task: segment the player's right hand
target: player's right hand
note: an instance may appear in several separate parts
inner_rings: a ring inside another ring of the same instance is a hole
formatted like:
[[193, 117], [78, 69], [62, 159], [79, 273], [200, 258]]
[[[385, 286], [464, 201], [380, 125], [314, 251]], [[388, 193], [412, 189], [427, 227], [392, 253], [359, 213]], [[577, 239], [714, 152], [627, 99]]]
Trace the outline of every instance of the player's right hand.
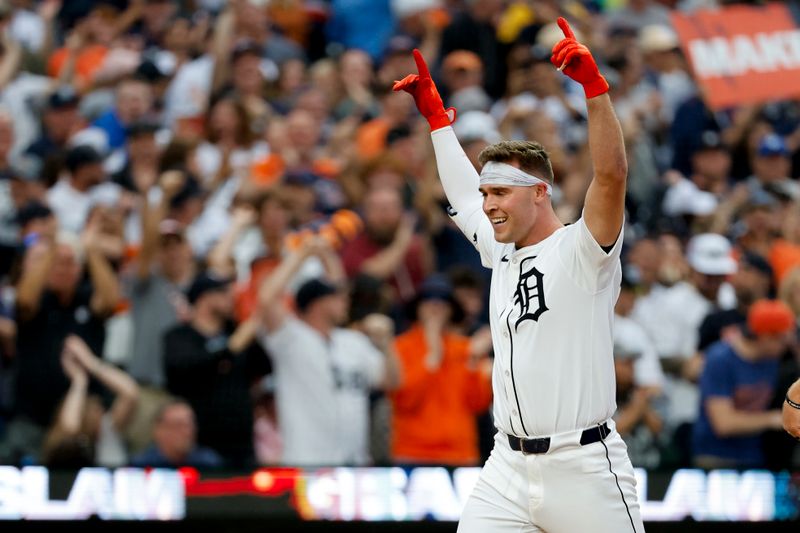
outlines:
[[432, 79], [426, 63], [419, 50], [414, 49], [413, 53], [419, 74], [411, 74], [394, 84], [393, 90], [398, 91], [402, 90], [412, 95], [419, 111], [428, 121], [432, 131], [448, 126], [455, 121], [456, 112], [455, 108], [444, 109], [443, 101]]

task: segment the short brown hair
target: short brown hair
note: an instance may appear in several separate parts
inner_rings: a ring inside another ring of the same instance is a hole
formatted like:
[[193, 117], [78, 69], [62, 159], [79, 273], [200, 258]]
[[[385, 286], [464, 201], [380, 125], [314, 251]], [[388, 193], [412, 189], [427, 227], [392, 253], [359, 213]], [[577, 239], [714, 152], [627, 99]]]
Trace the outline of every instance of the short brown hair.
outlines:
[[533, 141], [502, 141], [486, 147], [479, 153], [479, 161], [482, 166], [491, 161], [503, 163], [516, 162], [522, 170], [535, 175], [550, 184], [554, 183], [554, 178], [549, 155], [540, 143]]

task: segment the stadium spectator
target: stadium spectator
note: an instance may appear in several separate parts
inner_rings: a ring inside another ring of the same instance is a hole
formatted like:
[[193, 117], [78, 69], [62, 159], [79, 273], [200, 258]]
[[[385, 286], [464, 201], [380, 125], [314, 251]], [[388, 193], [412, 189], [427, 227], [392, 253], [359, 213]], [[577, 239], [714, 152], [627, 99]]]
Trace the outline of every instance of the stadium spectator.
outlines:
[[232, 282], [206, 273], [199, 273], [187, 290], [187, 298], [192, 307], [191, 318], [186, 324], [177, 325], [164, 335], [164, 359], [167, 390], [172, 394], [186, 399], [197, 415], [198, 444], [210, 447], [221, 455], [228, 466], [246, 466], [254, 464], [253, 437], [253, 400], [250, 393], [251, 385], [271, 371], [267, 357], [254, 341], [258, 327], [256, 320], [245, 320], [237, 326], [232, 322], [234, 301]]
[[781, 429], [783, 425], [781, 410], [768, 408], [776, 386], [779, 360], [795, 336], [795, 317], [786, 305], [778, 301], [760, 300], [750, 307], [742, 336], [718, 343], [707, 350], [706, 363], [700, 380], [701, 406], [698, 420], [693, 429], [693, 457], [696, 465], [703, 468], [759, 467], [764, 465], [760, 434], [767, 430]]
[[687, 281], [680, 281], [665, 289], [653, 291], [635, 303], [631, 317], [641, 325], [653, 341], [666, 375], [665, 390], [669, 403], [664, 419], [668, 433], [675, 433], [675, 444], [682, 459], [688, 451], [688, 429], [697, 417], [698, 391], [696, 383], [703, 361], [697, 352], [699, 328], [705, 316], [716, 307], [719, 290], [726, 276], [736, 272], [736, 263], [731, 254], [731, 246], [727, 239], [720, 235], [712, 234], [701, 234], [693, 237], [687, 245], [686, 260], [691, 270]]
[[41, 133], [25, 150], [25, 154], [37, 158], [42, 167], [50, 169], [57, 168], [60, 164], [68, 145], [69, 138], [84, 126], [78, 111], [80, 98], [71, 86], [64, 86], [58, 88], [49, 95], [44, 109], [41, 116]]
[[772, 282], [773, 272], [766, 260], [760, 256], [747, 252], [739, 259], [737, 271], [730, 279], [730, 283], [734, 290], [736, 301], [736, 306], [729, 309], [718, 309], [711, 312], [704, 318], [699, 328], [698, 350], [702, 352], [716, 342], [727, 339], [738, 334], [739, 327], [746, 322], [747, 313], [752, 303], [773, 295]]
[[647, 351], [652, 349], [647, 338], [634, 322], [617, 316], [615, 320], [614, 341], [614, 357], [617, 411], [614, 417], [617, 430], [626, 442], [632, 463], [637, 467], [656, 468], [660, 465], [660, 452], [663, 445], [663, 419], [664, 399], [660, 387], [641, 379], [642, 358], [647, 356]]
[[185, 293], [195, 275], [195, 266], [183, 225], [178, 221], [165, 218], [171, 202], [184, 186], [185, 177], [181, 172], [171, 171], [161, 175], [159, 182], [162, 195], [158, 205], [152, 206], [145, 201], [142, 211], [142, 239], [134, 271], [127, 288], [133, 325], [133, 338], [129, 369], [140, 384], [148, 387], [163, 388], [165, 384], [163, 335], [174, 326], [189, 319], [190, 315]]
[[136, 123], [148, 119], [153, 110], [154, 101], [153, 88], [147, 79], [140, 77], [132, 76], [122, 80], [116, 85], [115, 98], [115, 105], [113, 109], [106, 112], [94, 121], [93, 126], [101, 130], [105, 134], [106, 144], [112, 151], [123, 147], [127, 138], [127, 128]]
[[156, 468], [176, 468], [184, 466], [190, 466], [198, 468], [215, 468], [223, 465], [223, 459], [212, 449], [198, 445], [196, 441], [197, 427], [194, 413], [190, 404], [180, 399], [172, 399], [162, 406], [155, 417], [152, 430], [152, 443], [146, 450], [132, 458], [130, 462], [132, 466]]
[[[360, 332], [341, 328], [347, 319], [348, 301], [343, 285], [345, 280], [343, 268], [337, 255], [322, 237], [312, 236], [305, 240], [299, 249], [288, 255], [264, 282], [259, 297], [265, 332], [261, 340], [273, 360], [275, 371], [275, 391], [278, 421], [284, 444], [282, 463], [289, 465], [321, 465], [366, 464], [371, 460], [368, 447], [369, 425], [369, 394], [371, 390], [392, 389], [398, 380], [396, 358], [392, 345], [393, 331], [382, 322], [370, 338]], [[325, 266], [327, 277], [313, 279], [301, 285], [295, 296], [297, 316], [291, 315], [284, 302], [286, 286], [306, 259], [313, 255], [319, 256]]]
[[[454, 327], [463, 335], [481, 334], [486, 319], [480, 282], [486, 273], [470, 241], [455, 232], [430, 154], [428, 127], [412, 110], [412, 100], [390, 90], [391, 83], [415, 69], [411, 50], [421, 48], [457, 113], [453, 128], [476, 169], [480, 148], [502, 139], [531, 138], [548, 146], [555, 176], [552, 204], [562, 223], [578, 220], [591, 171], [585, 133], [586, 106], [579, 86], [562, 77], [550, 62], [552, 45], [562, 37], [555, 18], [565, 15], [584, 35], [603, 67], [623, 130], [629, 167], [622, 287], [616, 324], [650, 347], [634, 362], [634, 382], [666, 402], [660, 467], [690, 466], [689, 426], [697, 417], [696, 377], [714, 340], [732, 341], [753, 300], [778, 294], [797, 313], [800, 307], [794, 295], [800, 261], [799, 155], [800, 105], [793, 98], [713, 107], [714, 93], [689, 72], [667, 9], [690, 14], [700, 5], [725, 10], [730, 2], [710, 0], [543, 1], [457, 0], [228, 1], [0, 0], [0, 24], [6, 28], [0, 50], [0, 355], [0, 416], [8, 420], [3, 456], [9, 463], [33, 460], [69, 382], [58, 363], [64, 337], [76, 332], [107, 362], [123, 367], [139, 381], [140, 399], [126, 436], [130, 451], [137, 454], [149, 444], [153, 418], [168, 399], [165, 390], [163, 333], [193, 318], [185, 293], [201, 267], [236, 282], [236, 311], [223, 330], [229, 333], [257, 314], [259, 287], [309, 234], [324, 233], [346, 264], [349, 279], [341, 287], [356, 294], [349, 326], [383, 343], [389, 330], [403, 331], [410, 325], [402, 311], [428, 274], [450, 275], [468, 318]], [[66, 236], [60, 236], [62, 286], [75, 284], [75, 290], [44, 290], [31, 299], [30, 280], [50, 270], [44, 244], [55, 241], [59, 228], [81, 235], [93, 252], [85, 256], [109, 276], [80, 273]], [[389, 465], [389, 403], [383, 391], [360, 386], [352, 397], [358, 420], [369, 405], [372, 459]], [[281, 462], [270, 380], [255, 389], [260, 462]], [[770, 468], [798, 468], [790, 439], [777, 432], [759, 432]], [[798, 372], [796, 347], [783, 354], [770, 408], [780, 408]], [[699, 246], [739, 263], [739, 271], [723, 277], [698, 264], [697, 242], [709, 239], [730, 246]], [[284, 288], [288, 294], [325, 271], [319, 257], [311, 255]], [[90, 306], [91, 294], [106, 293], [98, 283], [125, 287], [126, 301]], [[208, 438], [208, 410], [197, 410], [199, 442]], [[491, 444], [492, 420], [484, 415], [480, 435]], [[291, 413], [298, 419], [308, 416], [304, 402]], [[261, 372], [246, 373], [235, 383], [248, 383]], [[22, 390], [9, 386], [18, 372]], [[357, 456], [366, 457], [359, 432]]]
[[419, 285], [432, 268], [430, 251], [423, 237], [415, 233], [415, 219], [409, 214], [404, 213], [401, 196], [397, 190], [386, 187], [369, 190], [364, 199], [364, 231], [344, 246], [341, 253], [347, 275], [352, 278], [361, 273], [388, 281], [395, 291], [396, 301], [407, 302], [413, 298]]
[[[119, 467], [127, 464], [127, 453], [122, 435], [130, 421], [138, 400], [138, 387], [133, 379], [123, 371], [105, 363], [95, 355], [86, 343], [79, 336], [71, 335], [64, 340], [61, 362], [64, 372], [70, 381], [69, 390], [64, 398], [42, 446], [41, 463], [54, 468], [72, 468], [95, 465], [107, 467]], [[89, 379], [95, 379], [113, 395], [113, 401], [109, 409], [105, 409], [101, 397], [89, 393]]]
[[97, 202], [104, 198], [104, 194], [115, 194], [117, 186], [111, 183], [100, 186], [106, 181], [106, 175], [102, 165], [103, 157], [96, 149], [88, 145], [80, 145], [72, 148], [66, 153], [64, 163], [69, 175], [60, 179], [47, 193], [47, 201], [50, 208], [54, 211], [62, 229], [75, 233], [80, 233], [86, 223], [90, 209]]
[[453, 296], [453, 289], [446, 277], [438, 275], [427, 278], [423, 283], [413, 308], [414, 322], [408, 331], [397, 337], [396, 346], [402, 379], [399, 386], [392, 394], [392, 454], [396, 462], [406, 464], [476, 465], [479, 461], [476, 416], [485, 411], [491, 402], [491, 362], [485, 357], [491, 346], [491, 337], [480, 336], [471, 341], [469, 337], [452, 332], [452, 324], [460, 322], [463, 312]]
[[[25, 455], [35, 455], [40, 447], [44, 430], [49, 424], [61, 399], [69, 388], [69, 381], [62, 370], [60, 362], [63, 343], [68, 336], [74, 334], [82, 338], [94, 353], [102, 353], [105, 336], [104, 322], [114, 310], [119, 298], [119, 283], [108, 261], [97, 248], [94, 229], [89, 228], [80, 239], [68, 233], [42, 234], [30, 239], [22, 261], [22, 273], [16, 287], [16, 311], [17, 331], [15, 357], [14, 416], [6, 433], [8, 452], [15, 460]], [[88, 271], [88, 279], [84, 279], [84, 270]]]

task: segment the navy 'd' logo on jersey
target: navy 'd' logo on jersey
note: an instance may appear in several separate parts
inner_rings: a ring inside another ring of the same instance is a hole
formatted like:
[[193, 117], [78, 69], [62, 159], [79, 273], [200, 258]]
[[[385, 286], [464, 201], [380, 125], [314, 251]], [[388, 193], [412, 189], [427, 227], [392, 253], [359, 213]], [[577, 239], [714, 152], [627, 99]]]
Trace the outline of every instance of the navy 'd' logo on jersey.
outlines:
[[541, 314], [548, 310], [545, 301], [543, 283], [543, 274], [532, 265], [526, 272], [525, 267], [527, 262], [531, 261], [536, 257], [529, 257], [522, 260], [520, 264], [520, 275], [514, 296], [514, 303], [519, 306], [520, 312], [519, 318], [515, 321], [515, 330], [518, 330], [519, 325], [526, 320], [530, 320], [537, 321]]

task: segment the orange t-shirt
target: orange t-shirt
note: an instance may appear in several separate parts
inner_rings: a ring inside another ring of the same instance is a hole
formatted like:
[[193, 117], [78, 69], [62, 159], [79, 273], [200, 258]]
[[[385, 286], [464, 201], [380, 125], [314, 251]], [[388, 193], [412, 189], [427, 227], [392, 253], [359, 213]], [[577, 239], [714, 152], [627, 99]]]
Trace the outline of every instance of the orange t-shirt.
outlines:
[[770, 250], [768, 260], [773, 269], [774, 278], [776, 285], [780, 285], [783, 278], [787, 274], [794, 268], [800, 266], [800, 246], [791, 243], [785, 240], [780, 239], [775, 241]]
[[419, 324], [415, 324], [410, 330], [397, 338], [395, 345], [400, 362], [403, 381], [398, 389], [392, 393], [392, 451], [395, 461], [411, 463], [432, 463], [454, 465], [469, 465], [478, 464], [479, 456], [476, 415], [486, 410], [492, 402], [491, 375], [478, 369], [472, 370], [467, 367], [470, 345], [469, 338], [454, 334], [446, 333], [443, 340], [443, 357], [440, 367], [432, 372], [427, 369], [424, 362], [427, 350], [427, 344], [424, 332]]
[[[106, 55], [109, 51], [105, 46], [99, 45], [90, 45], [79, 52], [75, 62], [75, 74], [77, 79], [82, 87], [88, 86], [93, 79], [95, 74], [103, 64]], [[61, 48], [53, 53], [48, 60], [47, 70], [48, 76], [55, 78], [59, 76], [68, 56], [68, 52], [66, 48]]]

